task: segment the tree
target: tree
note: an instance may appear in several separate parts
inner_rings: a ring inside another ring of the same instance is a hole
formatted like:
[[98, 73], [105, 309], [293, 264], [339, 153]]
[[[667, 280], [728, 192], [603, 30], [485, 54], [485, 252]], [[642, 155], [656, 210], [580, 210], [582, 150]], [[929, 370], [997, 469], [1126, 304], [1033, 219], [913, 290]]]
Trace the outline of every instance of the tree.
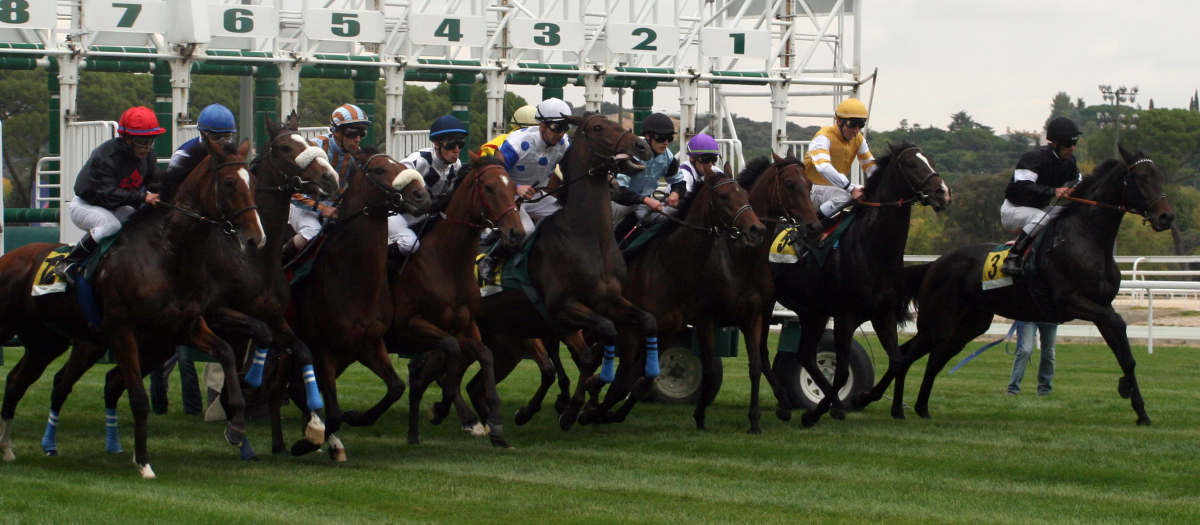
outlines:
[[11, 188], [11, 194], [6, 196], [6, 205], [13, 207], [29, 206], [31, 180], [36, 169], [36, 160], [46, 146], [48, 138], [47, 117], [49, 94], [46, 90], [45, 70], [19, 71], [0, 71], [0, 119], [3, 123], [3, 166], [7, 183], [4, 188]]
[[991, 127], [984, 126], [973, 120], [973, 119], [965, 110], [951, 115], [951, 121], [948, 126], [948, 130], [953, 133], [961, 130], [976, 129], [986, 130], [990, 133], [993, 131]]
[[[1065, 92], [1060, 91], [1054, 97], [1050, 106], [1051, 112], [1044, 124], [1043, 128], [1049, 124], [1049, 122], [1058, 117], [1071, 117], [1072, 113], [1078, 107], [1072, 101], [1070, 96]], [[1082, 105], [1082, 99], [1080, 99], [1080, 105]]]

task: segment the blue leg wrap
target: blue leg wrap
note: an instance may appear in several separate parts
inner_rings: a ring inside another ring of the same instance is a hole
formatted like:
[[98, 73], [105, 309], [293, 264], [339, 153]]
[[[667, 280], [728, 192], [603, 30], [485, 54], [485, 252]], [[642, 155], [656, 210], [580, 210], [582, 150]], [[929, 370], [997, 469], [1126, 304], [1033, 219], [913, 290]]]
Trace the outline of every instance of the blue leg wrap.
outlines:
[[253, 359], [252, 364], [245, 376], [246, 383], [251, 387], [258, 388], [262, 382], [262, 375], [267, 353], [267, 348], [257, 350]]
[[43, 451], [48, 455], [56, 455], [56, 436], [59, 420], [59, 414], [51, 410], [49, 416], [45, 434], [41, 444]]
[[303, 368], [303, 379], [306, 389], [308, 410], [313, 411], [318, 410], [323, 408], [323, 401], [318, 389], [317, 383], [315, 377], [315, 373], [312, 365], [305, 365]]
[[116, 409], [105, 408], [106, 418], [106, 452], [112, 454], [123, 453], [119, 438], [117, 413]]
[[241, 455], [242, 460], [256, 460], [257, 456], [252, 448], [249, 443], [248, 437], [244, 437], [241, 445], [239, 448]]
[[657, 377], [660, 373], [659, 362], [659, 355], [658, 350], [657, 337], [649, 337], [646, 339], [647, 349], [647, 358], [645, 370], [645, 377], [653, 379]]
[[600, 380], [604, 383], [611, 383], [615, 378], [614, 360], [615, 354], [615, 347], [606, 345], [605, 348], [600, 376]]

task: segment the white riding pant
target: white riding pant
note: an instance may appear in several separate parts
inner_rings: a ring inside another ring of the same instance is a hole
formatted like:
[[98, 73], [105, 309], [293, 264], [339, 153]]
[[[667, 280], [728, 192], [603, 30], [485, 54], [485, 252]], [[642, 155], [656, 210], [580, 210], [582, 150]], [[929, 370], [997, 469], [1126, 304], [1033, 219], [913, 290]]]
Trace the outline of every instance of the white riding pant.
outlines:
[[[667, 221], [666, 215], [653, 212], [648, 206], [643, 203], [628, 206], [613, 202], [612, 209], [614, 225], [618, 224], [631, 212], [635, 214], [641, 223], [647, 226]], [[673, 216], [677, 215], [678, 210], [664, 205], [663, 209], [664, 213]]]
[[124, 222], [134, 213], [135, 209], [129, 206], [122, 206], [110, 211], [102, 207], [91, 205], [76, 195], [69, 203], [70, 218], [77, 227], [90, 233], [93, 239], [98, 242], [119, 232]]
[[401, 254], [405, 255], [409, 255], [415, 252], [419, 247], [419, 241], [416, 233], [411, 229], [405, 216], [401, 214], [388, 216], [388, 244], [396, 244]]
[[553, 214], [561, 209], [561, 205], [557, 201], [555, 197], [544, 194], [538, 202], [526, 202], [521, 205], [519, 210], [520, 218], [527, 234], [533, 232], [535, 228], [535, 221], [539, 221]]
[[1063, 207], [1053, 206], [1048, 206], [1044, 208], [1017, 206], [1006, 199], [1001, 206], [1001, 221], [1004, 228], [1013, 233], [1023, 231], [1029, 235], [1035, 235], [1043, 229], [1062, 211]]
[[830, 216], [852, 200], [851, 194], [846, 190], [833, 186], [814, 184], [810, 194], [811, 201], [824, 217]]
[[310, 241], [319, 234], [321, 230], [320, 215], [317, 211], [292, 205], [289, 214], [289, 225], [300, 235], [307, 241]]

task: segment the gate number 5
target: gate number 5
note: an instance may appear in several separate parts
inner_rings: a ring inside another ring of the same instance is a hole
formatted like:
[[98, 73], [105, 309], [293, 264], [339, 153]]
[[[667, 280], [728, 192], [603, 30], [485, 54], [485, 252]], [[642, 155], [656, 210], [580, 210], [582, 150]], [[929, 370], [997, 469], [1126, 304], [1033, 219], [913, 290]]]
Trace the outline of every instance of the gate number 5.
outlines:
[[361, 31], [360, 23], [354, 19], [358, 17], [358, 13], [332, 13], [332, 24], [335, 26], [330, 29], [334, 35], [342, 37], [354, 37], [359, 35]]

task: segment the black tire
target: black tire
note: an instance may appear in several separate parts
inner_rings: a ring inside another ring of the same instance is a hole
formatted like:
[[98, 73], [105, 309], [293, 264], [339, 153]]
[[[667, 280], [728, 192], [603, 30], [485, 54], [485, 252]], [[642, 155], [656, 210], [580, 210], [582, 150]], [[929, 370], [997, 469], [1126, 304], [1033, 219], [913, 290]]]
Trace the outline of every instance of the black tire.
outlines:
[[[701, 357], [693, 353], [691, 349], [677, 346], [666, 349], [660, 353], [660, 376], [654, 380], [654, 384], [649, 396], [650, 401], [667, 404], [695, 404], [699, 399], [702, 380], [703, 366]], [[716, 362], [718, 376], [724, 373], [720, 357]]]
[[[797, 358], [782, 359], [776, 358], [776, 371], [782, 381], [788, 385], [789, 396], [794, 404], [805, 409], [814, 409], [824, 396]], [[856, 341], [852, 341], [849, 354], [850, 375], [846, 384], [838, 394], [849, 410], [848, 399], [857, 394], [871, 389], [875, 382], [874, 368], [869, 356], [863, 347]], [[826, 330], [819, 344], [817, 357], [818, 365], [825, 374], [827, 380], [832, 381], [836, 360], [832, 330]]]

